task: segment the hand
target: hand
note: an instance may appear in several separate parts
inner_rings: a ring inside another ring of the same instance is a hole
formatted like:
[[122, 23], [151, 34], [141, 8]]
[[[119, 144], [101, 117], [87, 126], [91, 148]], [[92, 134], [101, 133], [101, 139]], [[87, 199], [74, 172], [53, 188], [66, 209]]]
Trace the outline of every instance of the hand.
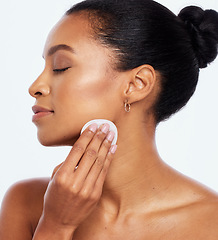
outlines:
[[101, 196], [103, 186], [107, 172], [116, 150], [116, 145], [111, 147], [111, 143], [113, 139], [113, 132], [108, 133], [109, 127], [108, 123], [103, 125], [97, 130], [97, 125], [93, 124], [84, 131], [72, 148], [68, 156], [64, 162], [56, 167], [53, 174], [44, 197], [44, 205], [42, 217], [44, 221], [55, 229], [57, 227], [60, 229], [76, 229], [88, 216], [93, 210], [97, 204]]

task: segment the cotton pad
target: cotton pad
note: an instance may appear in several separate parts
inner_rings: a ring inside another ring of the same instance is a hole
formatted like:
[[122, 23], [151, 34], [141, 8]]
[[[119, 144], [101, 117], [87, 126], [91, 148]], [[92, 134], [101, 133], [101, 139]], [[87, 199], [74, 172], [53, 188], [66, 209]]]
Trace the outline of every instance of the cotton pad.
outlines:
[[90, 125], [94, 123], [95, 123], [99, 126], [98, 127], [103, 124], [106, 123], [108, 123], [110, 125], [110, 129], [109, 130], [114, 132], [115, 134], [114, 138], [112, 142], [112, 145], [116, 144], [117, 140], [118, 134], [117, 128], [114, 123], [108, 120], [104, 119], [95, 119], [93, 120], [92, 120], [86, 123], [83, 127], [81, 131], [81, 133]]

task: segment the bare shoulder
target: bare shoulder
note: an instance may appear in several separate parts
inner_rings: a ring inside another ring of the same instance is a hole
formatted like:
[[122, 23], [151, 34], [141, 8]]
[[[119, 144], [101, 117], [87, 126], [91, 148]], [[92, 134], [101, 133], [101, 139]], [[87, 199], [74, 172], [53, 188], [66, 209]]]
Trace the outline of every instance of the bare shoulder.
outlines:
[[188, 236], [197, 239], [202, 240], [200, 239], [214, 240], [218, 239], [218, 193], [204, 185], [190, 178], [184, 176], [181, 179], [181, 184], [179, 184], [179, 190], [182, 194], [180, 196], [178, 192], [178, 196], [183, 197], [184, 201], [178, 209], [178, 218], [185, 224], [181, 224], [188, 231], [183, 231], [187, 233], [186, 239], [189, 239]]
[[49, 182], [49, 178], [42, 178], [38, 179], [33, 179], [21, 181], [11, 186], [5, 195], [2, 203], [0, 215], [0, 239], [3, 240], [20, 239], [25, 240], [32, 239], [32, 234], [37, 223], [41, 215], [42, 210], [43, 206], [43, 198]]
[[9, 205], [9, 206], [13, 207], [14, 204], [16, 204], [16, 207], [22, 207], [26, 208], [33, 207], [39, 204], [43, 199], [44, 194], [46, 190], [50, 179], [48, 178], [39, 178], [37, 179], [31, 179], [20, 181], [12, 185], [7, 191], [3, 200], [2, 206], [2, 210], [4, 210], [4, 207]]
[[214, 240], [218, 239], [218, 197], [214, 194], [213, 194], [209, 192], [205, 195], [205, 197], [189, 205], [185, 206], [183, 210], [179, 212], [181, 213], [183, 217], [181, 218], [185, 224], [185, 229], [187, 229], [186, 233], [187, 235], [186, 239], [189, 239], [188, 236], [202, 240], [200, 239]]

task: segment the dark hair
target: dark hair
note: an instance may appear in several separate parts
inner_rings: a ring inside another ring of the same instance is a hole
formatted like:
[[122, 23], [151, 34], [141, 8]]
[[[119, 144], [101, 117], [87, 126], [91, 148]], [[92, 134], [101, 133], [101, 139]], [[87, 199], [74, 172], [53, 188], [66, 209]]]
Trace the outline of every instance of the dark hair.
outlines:
[[179, 14], [178, 17], [169, 10], [155, 1], [149, 0], [87, 0], [75, 5], [65, 13], [67, 15], [83, 11], [87, 12], [95, 36], [102, 44], [113, 49], [117, 55], [118, 62], [116, 66], [118, 70], [123, 71], [132, 69], [144, 64], [148, 64], [161, 74], [161, 90], [153, 107], [155, 118], [157, 123], [166, 119], [179, 110], [186, 104], [193, 94], [197, 84], [199, 72], [199, 68], [204, 68], [217, 57], [218, 35], [218, 13], [213, 10], [207, 10], [205, 11], [198, 7], [192, 6], [184, 8]]

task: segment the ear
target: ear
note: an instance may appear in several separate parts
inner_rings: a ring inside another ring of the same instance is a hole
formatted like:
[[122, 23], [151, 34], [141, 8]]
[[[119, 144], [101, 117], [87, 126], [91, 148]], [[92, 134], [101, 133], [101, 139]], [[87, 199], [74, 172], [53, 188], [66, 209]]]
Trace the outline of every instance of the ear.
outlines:
[[156, 81], [156, 73], [153, 67], [149, 65], [143, 65], [130, 71], [129, 79], [127, 81], [125, 86], [126, 86], [124, 93], [124, 97], [126, 100], [127, 98], [129, 103], [131, 103], [139, 101], [148, 97], [154, 88]]

